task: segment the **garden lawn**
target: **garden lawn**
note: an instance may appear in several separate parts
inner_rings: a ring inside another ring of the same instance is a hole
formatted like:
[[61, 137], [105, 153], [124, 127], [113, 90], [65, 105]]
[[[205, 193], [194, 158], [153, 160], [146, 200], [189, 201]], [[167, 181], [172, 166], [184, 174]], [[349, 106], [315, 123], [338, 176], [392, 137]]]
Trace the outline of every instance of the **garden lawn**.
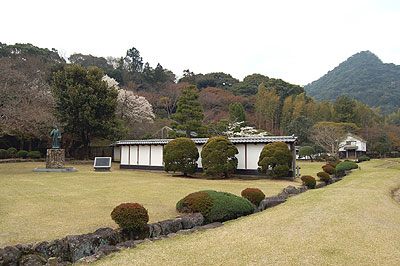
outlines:
[[300, 185], [300, 182], [265, 180], [211, 180], [175, 177], [163, 172], [120, 170], [118, 164], [114, 164], [111, 172], [95, 172], [92, 165], [72, 165], [79, 170], [75, 173], [47, 173], [33, 172], [34, 167], [45, 167], [43, 162], [37, 163], [6, 163], [0, 164], [0, 247], [11, 245], [62, 238], [67, 235], [88, 233], [102, 227], [118, 227], [111, 219], [110, 214], [114, 207], [125, 202], [137, 202], [143, 205], [149, 211], [150, 223], [176, 217], [175, 205], [177, 201], [190, 193], [206, 189], [230, 192], [237, 195], [244, 189], [248, 187], [260, 188], [268, 196], [275, 195], [288, 185]]
[[[361, 163], [361, 170], [354, 170], [352, 174], [341, 181], [324, 188], [309, 191], [291, 198], [285, 203], [262, 212], [225, 223], [223, 227], [187, 235], [181, 235], [160, 241], [144, 243], [133, 249], [113, 254], [93, 264], [97, 266], [102, 265], [399, 265], [400, 257], [400, 204], [391, 197], [392, 190], [400, 186], [400, 170], [375, 168], [383, 163], [379, 159]], [[301, 168], [320, 170], [313, 164], [304, 164]]]

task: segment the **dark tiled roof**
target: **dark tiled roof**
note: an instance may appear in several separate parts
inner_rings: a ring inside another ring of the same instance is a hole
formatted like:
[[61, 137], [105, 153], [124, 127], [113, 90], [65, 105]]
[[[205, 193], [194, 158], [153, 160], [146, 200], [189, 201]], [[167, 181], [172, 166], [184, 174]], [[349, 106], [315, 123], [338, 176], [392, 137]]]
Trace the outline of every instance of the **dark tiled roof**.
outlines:
[[[279, 142], [277, 141], [288, 143], [293, 143], [297, 141], [297, 137], [293, 136], [270, 136], [266, 137], [232, 137], [228, 139], [233, 143], [262, 143]], [[119, 145], [159, 145], [166, 144], [172, 139], [149, 139], [145, 140], [121, 140], [114, 143], [114, 146]], [[208, 138], [191, 138], [197, 144], [203, 144], [207, 142]]]

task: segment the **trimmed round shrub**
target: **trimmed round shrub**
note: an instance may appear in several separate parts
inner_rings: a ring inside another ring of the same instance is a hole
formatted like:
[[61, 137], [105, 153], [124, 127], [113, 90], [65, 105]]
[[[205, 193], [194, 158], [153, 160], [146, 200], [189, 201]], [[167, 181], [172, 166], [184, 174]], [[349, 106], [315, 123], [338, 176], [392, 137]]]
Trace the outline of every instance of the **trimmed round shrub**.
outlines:
[[238, 154], [238, 150], [227, 137], [221, 136], [216, 137], [211, 137], [204, 145], [201, 153], [202, 163], [203, 170], [206, 175], [214, 175], [221, 176], [226, 178], [230, 176], [237, 168], [238, 160], [235, 155]]
[[337, 160], [335, 161], [327, 164], [330, 165], [335, 168], [336, 166], [337, 165], [343, 161]]
[[10, 157], [13, 158], [16, 156], [17, 150], [17, 149], [13, 147], [9, 147], [7, 151], [8, 151]]
[[112, 218], [121, 228], [126, 230], [138, 232], [146, 230], [149, 219], [148, 213], [146, 209], [141, 205], [137, 203], [122, 203], [113, 209], [111, 213]]
[[17, 152], [16, 155], [17, 158], [26, 158], [28, 153], [26, 150], [21, 150]]
[[355, 162], [349, 161], [345, 161], [340, 163], [336, 166], [336, 172], [337, 176], [342, 176], [346, 173], [344, 172], [347, 171], [354, 169], [357, 169], [358, 167], [358, 166]]
[[255, 205], [256, 206], [258, 206], [260, 202], [264, 199], [265, 199], [265, 195], [260, 189], [256, 188], [246, 188], [241, 192], [241, 196], [245, 198]]
[[195, 173], [198, 167], [197, 162], [199, 155], [198, 150], [195, 143], [191, 139], [182, 137], [169, 141], [167, 145], [164, 147], [163, 156], [164, 164], [164, 168], [166, 172], [177, 172], [175, 171], [181, 172], [185, 175]]
[[320, 181], [322, 181], [326, 183], [328, 183], [330, 180], [330, 175], [328, 173], [324, 172], [318, 172], [317, 175], [319, 177]]
[[41, 155], [39, 151], [32, 151], [27, 153], [27, 157], [30, 158], [36, 159], [41, 158]]
[[10, 153], [6, 150], [2, 149], [0, 149], [0, 159], [6, 159], [10, 157], [9, 154]]
[[302, 180], [304, 185], [311, 189], [314, 189], [316, 185], [316, 181], [314, 177], [306, 175], [305, 175], [301, 177], [301, 181]]
[[324, 171], [330, 175], [332, 175], [336, 173], [336, 172], [335, 168], [331, 165], [329, 164], [325, 164], [327, 165], [322, 166], [323, 171]]
[[280, 142], [273, 142], [265, 145], [260, 155], [258, 163], [259, 166], [258, 171], [262, 173], [265, 173], [275, 178], [286, 177], [289, 173], [289, 171], [292, 164], [292, 155], [286, 143]]
[[187, 196], [181, 201], [179, 201], [179, 206], [176, 207], [179, 212], [184, 213], [191, 213], [200, 212], [205, 218], [209, 212], [212, 206], [212, 199], [207, 192], [196, 192], [192, 193]]
[[[251, 202], [244, 198], [225, 192], [219, 192], [211, 190], [207, 190], [203, 191], [199, 191], [209, 194], [208, 195], [212, 200], [212, 205], [206, 215], [204, 215], [205, 223], [222, 222], [238, 218], [239, 217], [251, 214], [254, 212], [255, 208]], [[184, 210], [183, 203], [183, 199], [177, 202], [176, 207], [178, 212], [182, 212]], [[205, 206], [204, 209], [208, 209]], [[205, 203], [208, 204], [207, 200]]]
[[370, 161], [370, 157], [369, 157], [365, 155], [364, 155], [360, 157], [359, 156], [358, 161], [359, 163], [365, 161]]

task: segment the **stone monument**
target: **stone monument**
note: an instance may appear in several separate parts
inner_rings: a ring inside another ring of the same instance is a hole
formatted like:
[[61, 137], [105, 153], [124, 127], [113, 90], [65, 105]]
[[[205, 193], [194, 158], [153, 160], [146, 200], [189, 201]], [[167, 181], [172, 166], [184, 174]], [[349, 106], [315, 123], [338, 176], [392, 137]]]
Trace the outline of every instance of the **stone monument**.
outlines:
[[50, 135], [52, 138], [52, 147], [51, 149], [47, 149], [46, 160], [46, 168], [35, 168], [34, 171], [41, 172], [74, 172], [77, 170], [74, 168], [66, 168], [64, 167], [65, 163], [65, 150], [60, 148], [61, 133], [56, 125], [55, 125], [50, 133]]
[[50, 136], [52, 136], [52, 147], [51, 149], [47, 149], [46, 162], [46, 168], [55, 169], [60, 169], [64, 168], [65, 162], [65, 150], [60, 148], [61, 133], [58, 128], [57, 126], [54, 126], [52, 132], [51, 130]]

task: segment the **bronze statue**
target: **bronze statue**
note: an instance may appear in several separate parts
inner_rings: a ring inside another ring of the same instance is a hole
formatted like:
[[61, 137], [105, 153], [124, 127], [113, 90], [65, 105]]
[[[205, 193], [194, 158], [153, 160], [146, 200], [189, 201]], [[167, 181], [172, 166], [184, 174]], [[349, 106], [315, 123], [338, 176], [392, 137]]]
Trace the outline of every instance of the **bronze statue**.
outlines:
[[52, 145], [52, 149], [60, 149], [60, 143], [61, 137], [61, 133], [56, 125], [54, 125], [53, 129], [50, 134], [50, 137], [51, 135], [53, 140]]

